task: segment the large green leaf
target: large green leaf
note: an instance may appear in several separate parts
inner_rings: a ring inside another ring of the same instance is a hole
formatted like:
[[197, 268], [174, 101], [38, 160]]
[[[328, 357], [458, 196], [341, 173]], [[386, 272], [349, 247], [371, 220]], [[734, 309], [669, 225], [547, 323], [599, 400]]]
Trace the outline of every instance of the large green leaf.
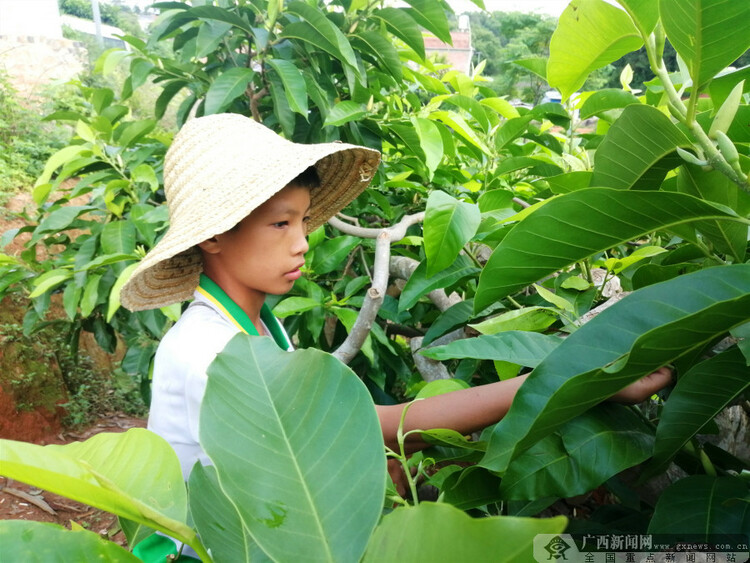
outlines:
[[694, 475], [678, 481], [664, 491], [658, 501], [648, 529], [649, 533], [664, 534], [672, 533], [683, 534], [695, 534], [710, 542], [714, 534], [746, 534], [750, 528], [750, 503], [739, 500], [748, 498], [750, 491], [746, 482], [738, 477], [713, 477], [706, 475]]
[[663, 408], [656, 434], [656, 442], [653, 458], [644, 471], [644, 475], [654, 475], [661, 472], [684, 445], [734, 399], [750, 386], [750, 380], [745, 359], [740, 350], [736, 347], [696, 365], [680, 377]]
[[196, 463], [191, 472], [188, 483], [189, 493], [190, 513], [202, 540], [217, 562], [229, 562], [256, 561], [253, 551], [261, 553], [244, 527], [236, 508], [220, 488], [215, 468]]
[[366, 31], [360, 31], [353, 37], [353, 42], [359, 40], [358, 45], [365, 51], [369, 53], [378, 60], [384, 70], [390, 74], [397, 82], [401, 82], [403, 76], [401, 62], [397, 51], [391, 42], [378, 32], [364, 30]]
[[685, 353], [701, 346], [735, 326], [747, 320], [747, 312], [750, 308], [750, 263], [702, 270], [638, 290], [604, 311], [568, 337], [539, 364], [519, 390], [507, 415], [494, 429], [486, 456], [481, 465], [503, 473], [513, 458], [564, 423], [659, 367], [670, 363]]
[[179, 463], [174, 450], [162, 438], [144, 429], [132, 429], [124, 433], [99, 434], [85, 441], [59, 446], [55, 445], [43, 446], [0, 439], [0, 470], [3, 475], [101, 509], [140, 524], [163, 531], [194, 547], [200, 546], [194, 531], [184, 523], [187, 511], [186, 492]]
[[382, 20], [389, 31], [399, 38], [423, 60], [425, 56], [424, 42], [421, 31], [412, 16], [402, 9], [396, 8], [386, 7], [373, 12], [373, 17]]
[[662, 112], [651, 106], [640, 104], [633, 104], [626, 107], [618, 120], [612, 125], [604, 139], [596, 150], [594, 172], [591, 185], [597, 187], [610, 187], [623, 189], [638, 188], [658, 188], [668, 171], [681, 164], [682, 160], [676, 153], [676, 147], [690, 146], [690, 141]]
[[141, 560], [120, 546], [103, 538], [99, 534], [86, 530], [70, 531], [56, 524], [22, 520], [2, 520], [0, 524], [0, 544], [2, 548], [4, 560], [23, 562], [67, 563], [75, 561], [105, 561], [115, 563], [139, 563]]
[[397, 509], [385, 516], [373, 535], [364, 558], [364, 562], [407, 561], [491, 561], [495, 563], [515, 563], [519, 561], [532, 561], [532, 543], [535, 535], [542, 533], [561, 533], [567, 524], [567, 518], [560, 516], [548, 519], [501, 517], [473, 518], [449, 504], [422, 502], [417, 506]]
[[436, 321], [431, 324], [424, 337], [422, 345], [426, 346], [434, 340], [448, 332], [466, 324], [473, 314], [473, 299], [469, 299], [461, 301], [450, 307], [441, 314]]
[[560, 17], [558, 25], [552, 36], [550, 43], [550, 54], [547, 70], [547, 78], [549, 85], [561, 91], [563, 101], [567, 99], [583, 85], [590, 72], [615, 61], [624, 55], [641, 47], [642, 39], [628, 14], [602, 0], [572, 0]]
[[614, 109], [623, 108], [632, 104], [641, 104], [636, 96], [629, 92], [619, 89], [605, 89], [597, 91], [587, 98], [580, 110], [580, 119], [587, 119], [600, 113]]
[[445, 269], [431, 277], [427, 277], [427, 270], [425, 261], [421, 262], [411, 275], [405, 286], [399, 299], [398, 311], [404, 311], [409, 309], [423, 296], [436, 289], [441, 289], [460, 281], [479, 272], [479, 268], [475, 267], [469, 258], [459, 254], [454, 262]]
[[354, 561], [359, 559], [380, 514], [384, 493], [385, 460], [381, 430], [370, 395], [357, 376], [332, 356], [316, 350], [283, 351], [270, 339], [237, 334], [208, 368], [208, 382], [200, 414], [200, 441], [215, 466], [221, 488], [236, 506], [244, 525], [259, 545], [273, 560], [321, 560]]
[[480, 311], [495, 301], [586, 257], [639, 237], [643, 234], [698, 220], [719, 220], [724, 219], [741, 220], [729, 209], [688, 195], [676, 193], [588, 188], [562, 195], [550, 200], [525, 218], [509, 232], [493, 252], [483, 270], [475, 298], [475, 312]]
[[419, 352], [425, 356], [435, 360], [470, 358], [499, 361], [505, 361], [527, 367], [535, 367], [563, 341], [557, 337], [534, 332], [516, 331], [509, 331], [491, 335], [483, 335], [473, 338], [459, 340], [446, 345], [424, 349]]
[[461, 201], [439, 190], [435, 190], [428, 196], [424, 225], [424, 244], [427, 263], [427, 276], [430, 277], [443, 270], [452, 264], [465, 244], [474, 236], [481, 220], [481, 215], [479, 209], [475, 204]]
[[620, 5], [624, 7], [633, 20], [636, 26], [640, 31], [642, 36], [646, 37], [650, 35], [659, 19], [659, 8], [658, 3], [651, 0], [616, 0]]
[[501, 482], [500, 491], [506, 500], [534, 500], [551, 496], [569, 497], [585, 493], [595, 488], [614, 475], [645, 460], [650, 456], [653, 445], [653, 430], [633, 411], [621, 405], [610, 404], [600, 406], [569, 421], [557, 431], [547, 436], [526, 451], [511, 463]]
[[129, 254], [135, 251], [136, 235], [136, 229], [134, 224], [129, 221], [114, 221], [106, 224], [103, 228], [100, 235], [101, 251], [106, 254]]
[[433, 0], [406, 0], [404, 1], [412, 7], [403, 9], [412, 16], [417, 23], [433, 34], [439, 39], [445, 43], [452, 44], [452, 40], [449, 27], [449, 23], [446, 15], [446, 11], [440, 3]]
[[268, 59], [267, 62], [276, 72], [279, 76], [283, 85], [287, 101], [292, 111], [300, 114], [307, 119], [308, 111], [306, 84], [302, 73], [292, 62], [281, 59]]
[[310, 268], [317, 274], [326, 274], [343, 265], [347, 257], [356, 246], [362, 242], [360, 238], [349, 236], [340, 236], [325, 241], [317, 247]]
[[411, 121], [418, 136], [421, 149], [425, 156], [425, 164], [430, 174], [430, 179], [443, 158], [444, 151], [444, 147], [439, 128], [441, 125], [426, 118], [412, 117]]
[[324, 123], [325, 126], [339, 126], [351, 121], [359, 120], [368, 113], [364, 105], [350, 100], [346, 100], [337, 103], [330, 111], [327, 116]]
[[[298, 15], [309, 23], [311, 29], [301, 39], [309, 41], [328, 52], [347, 65], [359, 76], [359, 70], [354, 52], [347, 38], [335, 24], [319, 9], [300, 1], [293, 1], [284, 8], [286, 12]], [[299, 24], [286, 25], [281, 35], [287, 36], [288, 27]]]
[[[750, 215], [750, 197], [725, 175], [716, 170], [704, 171], [700, 167], [684, 163], [678, 174], [676, 186], [678, 191], [699, 197], [705, 200], [725, 205], [735, 210], [742, 216]], [[732, 256], [735, 262], [744, 262], [748, 240], [748, 231], [747, 226], [741, 223], [708, 221], [695, 223], [695, 227], [707, 237], [718, 251]]]
[[227, 108], [235, 99], [244, 94], [247, 86], [253, 78], [255, 73], [252, 69], [240, 67], [230, 68], [211, 83], [205, 98], [204, 115], [208, 115], [218, 113]]
[[700, 87], [709, 81], [719, 72], [743, 54], [750, 46], [750, 37], [745, 26], [737, 23], [750, 21], [750, 3], [733, 0], [660, 0], [659, 5], [661, 19], [669, 41], [688, 66], [689, 72], [695, 86]]

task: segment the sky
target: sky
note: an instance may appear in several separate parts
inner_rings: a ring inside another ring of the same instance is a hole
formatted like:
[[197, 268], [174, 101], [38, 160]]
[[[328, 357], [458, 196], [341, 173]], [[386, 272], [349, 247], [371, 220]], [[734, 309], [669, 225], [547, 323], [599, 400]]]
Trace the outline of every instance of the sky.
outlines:
[[[569, 2], [569, 0], [484, 0], [485, 9], [490, 12], [497, 11], [513, 11], [530, 12], [559, 17]], [[477, 6], [469, 0], [448, 0], [448, 2], [457, 14], [466, 11], [478, 11]]]

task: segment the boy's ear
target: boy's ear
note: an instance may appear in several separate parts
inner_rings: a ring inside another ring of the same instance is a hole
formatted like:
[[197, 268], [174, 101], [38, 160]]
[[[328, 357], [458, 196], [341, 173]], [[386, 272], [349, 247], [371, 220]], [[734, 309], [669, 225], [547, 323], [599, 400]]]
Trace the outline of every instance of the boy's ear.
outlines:
[[198, 247], [204, 252], [211, 254], [216, 254], [220, 252], [220, 245], [216, 235], [200, 243], [198, 243]]

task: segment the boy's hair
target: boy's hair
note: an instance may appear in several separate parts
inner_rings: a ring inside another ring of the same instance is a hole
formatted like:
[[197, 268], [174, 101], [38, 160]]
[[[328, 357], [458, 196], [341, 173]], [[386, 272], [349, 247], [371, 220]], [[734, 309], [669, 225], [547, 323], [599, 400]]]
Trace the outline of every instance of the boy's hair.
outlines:
[[307, 168], [296, 177], [287, 184], [287, 185], [305, 188], [312, 190], [312, 189], [319, 188], [321, 183], [317, 170], [313, 165]]

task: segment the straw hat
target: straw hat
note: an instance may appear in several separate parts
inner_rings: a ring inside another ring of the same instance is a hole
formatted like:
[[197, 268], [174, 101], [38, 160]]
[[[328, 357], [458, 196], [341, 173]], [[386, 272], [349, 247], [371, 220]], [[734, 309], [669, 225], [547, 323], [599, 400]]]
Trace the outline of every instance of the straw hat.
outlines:
[[143, 259], [121, 291], [121, 304], [134, 311], [161, 307], [191, 298], [202, 270], [202, 257], [196, 245], [212, 236], [226, 232], [279, 191], [308, 167], [315, 166], [320, 179], [320, 187], [312, 190], [309, 230], [315, 229], [348, 204], [367, 187], [379, 164], [380, 154], [375, 150], [338, 142], [306, 145], [290, 142], [252, 119], [236, 114], [218, 114], [190, 120], [177, 134], [165, 157], [164, 182], [170, 222], [169, 229], [160, 241]]

